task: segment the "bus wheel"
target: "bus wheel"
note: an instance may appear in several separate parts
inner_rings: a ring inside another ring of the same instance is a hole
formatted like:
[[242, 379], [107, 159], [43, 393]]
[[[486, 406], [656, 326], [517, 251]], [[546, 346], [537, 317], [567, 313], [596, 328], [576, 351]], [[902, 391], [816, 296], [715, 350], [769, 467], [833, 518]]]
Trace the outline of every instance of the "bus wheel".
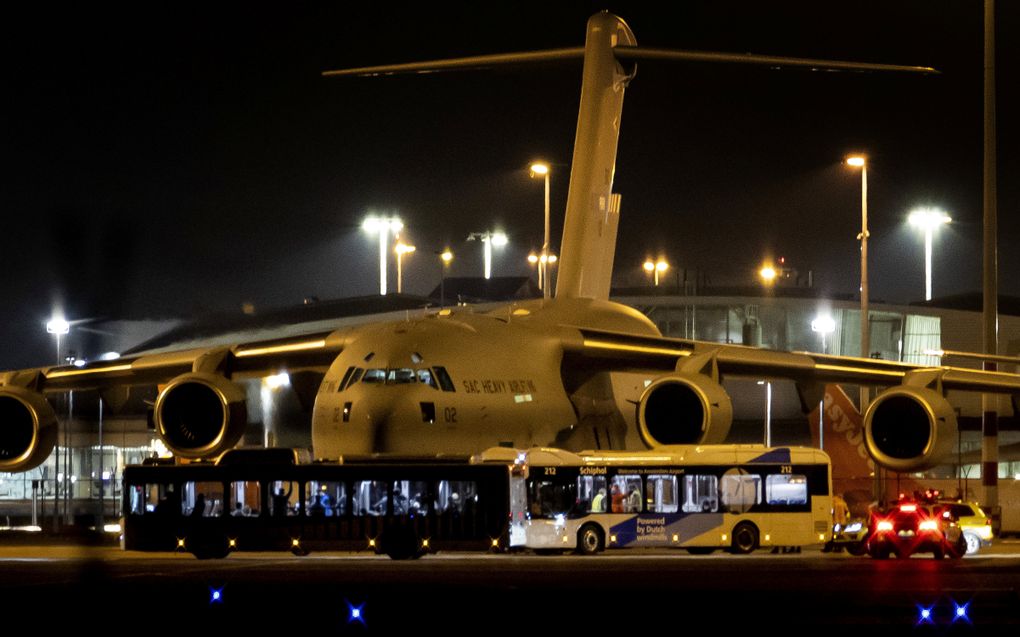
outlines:
[[749, 554], [758, 548], [759, 536], [757, 528], [752, 524], [748, 522], [742, 522], [734, 528], [732, 535], [731, 551], [736, 554]]
[[605, 547], [603, 534], [601, 530], [597, 525], [589, 523], [583, 526], [578, 533], [576, 553], [583, 555], [594, 555], [603, 551]]

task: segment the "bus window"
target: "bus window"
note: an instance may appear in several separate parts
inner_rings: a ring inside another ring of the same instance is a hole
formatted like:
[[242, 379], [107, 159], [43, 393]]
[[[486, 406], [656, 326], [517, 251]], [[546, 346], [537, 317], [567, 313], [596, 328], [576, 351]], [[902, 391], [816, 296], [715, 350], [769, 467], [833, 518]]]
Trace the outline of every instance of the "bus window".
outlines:
[[611, 487], [611, 503], [613, 512], [640, 512], [642, 508], [642, 492], [641, 477], [637, 475], [618, 475], [613, 477]]
[[554, 517], [570, 513], [573, 509], [577, 500], [575, 482], [564, 483], [547, 480], [534, 479], [530, 481], [529, 498], [531, 504], [530, 509], [532, 517]]
[[773, 474], [766, 477], [766, 500], [768, 504], [777, 505], [806, 505], [808, 501], [807, 480], [805, 475], [799, 474]]
[[648, 512], [667, 513], [677, 513], [679, 506], [679, 495], [677, 485], [677, 479], [675, 475], [650, 475], [646, 481], [646, 504]]
[[388, 497], [387, 486], [385, 482], [373, 480], [362, 480], [353, 483], [355, 502], [353, 511], [355, 515], [361, 516], [366, 515], [377, 516], [386, 514], [387, 510]]
[[182, 514], [197, 517], [217, 517], [223, 514], [223, 502], [224, 496], [222, 482], [186, 482], [183, 489], [184, 497], [182, 501]]
[[296, 482], [292, 481], [271, 481], [269, 485], [271, 496], [269, 500], [269, 514], [274, 517], [280, 517], [295, 516], [299, 514], [299, 493]]
[[713, 475], [685, 475], [684, 480], [684, 498], [682, 508], [683, 512], [716, 512], [718, 508], [718, 478]]
[[450, 513], [459, 514], [463, 512], [467, 506], [474, 503], [477, 492], [477, 485], [472, 481], [453, 481], [441, 480], [438, 485], [435, 508], [438, 513]]
[[601, 475], [595, 476], [583, 475], [578, 477], [577, 490], [577, 507], [580, 512], [587, 512], [597, 513], [606, 511], [607, 487], [607, 481], [605, 476]]
[[426, 482], [422, 481], [411, 481], [406, 483], [408, 486], [407, 495], [408, 493], [408, 510], [411, 515], [427, 515], [431, 510], [428, 486]]
[[230, 484], [230, 490], [232, 505], [231, 515], [235, 516], [252, 517], [259, 515], [261, 498], [261, 487], [259, 481], [235, 481]]
[[761, 502], [761, 480], [759, 475], [749, 474], [745, 469], [733, 468], [726, 471], [722, 478], [722, 504], [730, 513], [745, 513], [753, 506]]
[[311, 481], [306, 483], [305, 492], [307, 494], [306, 511], [309, 516], [323, 516], [327, 517], [344, 515], [346, 511], [346, 495], [343, 482], [325, 481]]
[[158, 511], [167, 513], [167, 492], [172, 489], [172, 485], [149, 483], [144, 485], [136, 484], [129, 485], [129, 515], [142, 515]]

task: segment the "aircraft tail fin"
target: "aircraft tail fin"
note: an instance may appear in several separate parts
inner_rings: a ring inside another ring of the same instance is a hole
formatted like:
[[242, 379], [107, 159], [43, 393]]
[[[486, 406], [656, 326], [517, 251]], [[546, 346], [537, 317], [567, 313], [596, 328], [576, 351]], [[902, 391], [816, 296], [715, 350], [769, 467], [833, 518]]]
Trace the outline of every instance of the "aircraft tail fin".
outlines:
[[853, 510], [863, 508], [873, 499], [875, 465], [864, 444], [863, 418], [855, 404], [837, 384], [827, 384], [822, 402], [822, 419], [821, 440], [819, 440], [819, 409], [815, 409], [809, 416], [814, 446], [821, 446], [831, 459], [834, 493], [843, 496]]

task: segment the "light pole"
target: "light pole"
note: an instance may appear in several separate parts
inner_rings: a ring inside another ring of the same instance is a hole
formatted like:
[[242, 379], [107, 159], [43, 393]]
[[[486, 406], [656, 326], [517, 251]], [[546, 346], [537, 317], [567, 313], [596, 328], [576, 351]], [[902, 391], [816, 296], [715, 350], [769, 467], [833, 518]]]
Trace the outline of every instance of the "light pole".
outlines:
[[934, 231], [939, 227], [951, 222], [951, 218], [943, 211], [933, 208], [920, 208], [911, 212], [908, 218], [910, 225], [923, 229], [925, 244], [925, 301], [931, 300], [932, 296], [932, 248]]
[[653, 274], [654, 285], [657, 287], [659, 284], [659, 279], [660, 273], [664, 273], [668, 270], [669, 265], [663, 257], [654, 262], [649, 258], [643, 265], [645, 271]]
[[445, 277], [446, 271], [454, 256], [452, 252], [449, 248], [444, 248], [443, 252], [436, 252], [439, 256], [441, 265], [441, 284], [440, 288], [441, 294], [441, 299], [440, 306], [441, 308], [445, 306]]
[[380, 259], [380, 295], [386, 295], [387, 291], [387, 256], [389, 241], [389, 233], [392, 231], [396, 237], [403, 227], [402, 221], [396, 217], [383, 218], [370, 216], [363, 222], [362, 229], [371, 234], [378, 233], [379, 237]]
[[492, 251], [493, 246], [500, 247], [504, 246], [508, 243], [508, 239], [507, 235], [499, 231], [483, 231], [485, 232], [470, 233], [467, 240], [472, 241], [477, 239], [483, 243], [484, 266], [484, 279], [491, 279]]
[[[51, 456], [55, 458], [54, 467], [54, 490], [53, 513], [53, 521], [54, 531], [58, 530], [60, 525], [59, 510], [60, 486], [61, 479], [60, 466], [61, 453], [60, 455], [59, 434], [54, 446], [54, 450]], [[69, 333], [70, 324], [63, 317], [55, 317], [46, 323], [46, 329], [48, 333], [54, 334], [56, 341], [56, 357], [58, 367], [61, 363], [60, 344], [60, 336]], [[69, 412], [71, 408], [70, 397], [68, 400]], [[65, 427], [65, 438], [67, 429], [68, 423]]]
[[394, 249], [396, 254], [397, 266], [397, 292], [398, 294], [402, 293], [402, 256], [413, 252], [416, 250], [416, 246], [404, 244], [402, 241], [398, 241]]
[[[861, 242], [861, 284], [860, 288], [861, 304], [861, 357], [866, 358], [870, 357], [870, 321], [868, 303], [867, 246], [867, 240], [869, 236], [867, 221], [867, 164], [866, 157], [862, 155], [854, 155], [845, 159], [847, 165], [861, 169], [861, 218], [862, 222], [861, 231], [857, 237]], [[867, 390], [862, 387], [861, 392], [861, 412], [863, 415], [867, 400]]]
[[534, 162], [530, 168], [531, 177], [544, 176], [544, 238], [538, 266], [539, 274], [539, 286], [543, 291], [543, 298], [550, 299], [550, 283], [548, 273], [550, 229], [550, 177], [551, 169], [548, 163], [542, 162]]

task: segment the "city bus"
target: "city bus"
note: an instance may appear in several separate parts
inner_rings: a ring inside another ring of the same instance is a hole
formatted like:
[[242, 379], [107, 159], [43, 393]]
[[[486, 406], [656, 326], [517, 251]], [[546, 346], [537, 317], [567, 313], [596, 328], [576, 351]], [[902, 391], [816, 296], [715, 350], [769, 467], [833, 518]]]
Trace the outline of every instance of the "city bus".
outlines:
[[667, 450], [573, 453], [555, 449], [533, 449], [511, 457], [512, 451], [492, 449], [484, 460], [508, 463], [511, 468], [510, 503], [511, 511], [510, 548], [528, 548], [539, 553], [574, 551], [594, 555], [608, 548], [641, 547], [681, 547], [693, 554], [707, 554], [719, 548], [743, 555], [762, 548], [790, 549], [829, 541], [832, 531], [831, 467], [828, 455], [819, 449], [796, 447], [766, 447], [759, 445], [672, 446]]
[[131, 551], [187, 551], [199, 558], [222, 558], [234, 551], [290, 551], [300, 556], [314, 550], [371, 550], [398, 559], [416, 558], [433, 550], [499, 550], [507, 548], [509, 497], [507, 464], [471, 464], [467, 459], [419, 461], [384, 459], [339, 463], [298, 463], [294, 452], [284, 449], [227, 451], [216, 463], [156, 464], [125, 467], [124, 473], [122, 547]]

